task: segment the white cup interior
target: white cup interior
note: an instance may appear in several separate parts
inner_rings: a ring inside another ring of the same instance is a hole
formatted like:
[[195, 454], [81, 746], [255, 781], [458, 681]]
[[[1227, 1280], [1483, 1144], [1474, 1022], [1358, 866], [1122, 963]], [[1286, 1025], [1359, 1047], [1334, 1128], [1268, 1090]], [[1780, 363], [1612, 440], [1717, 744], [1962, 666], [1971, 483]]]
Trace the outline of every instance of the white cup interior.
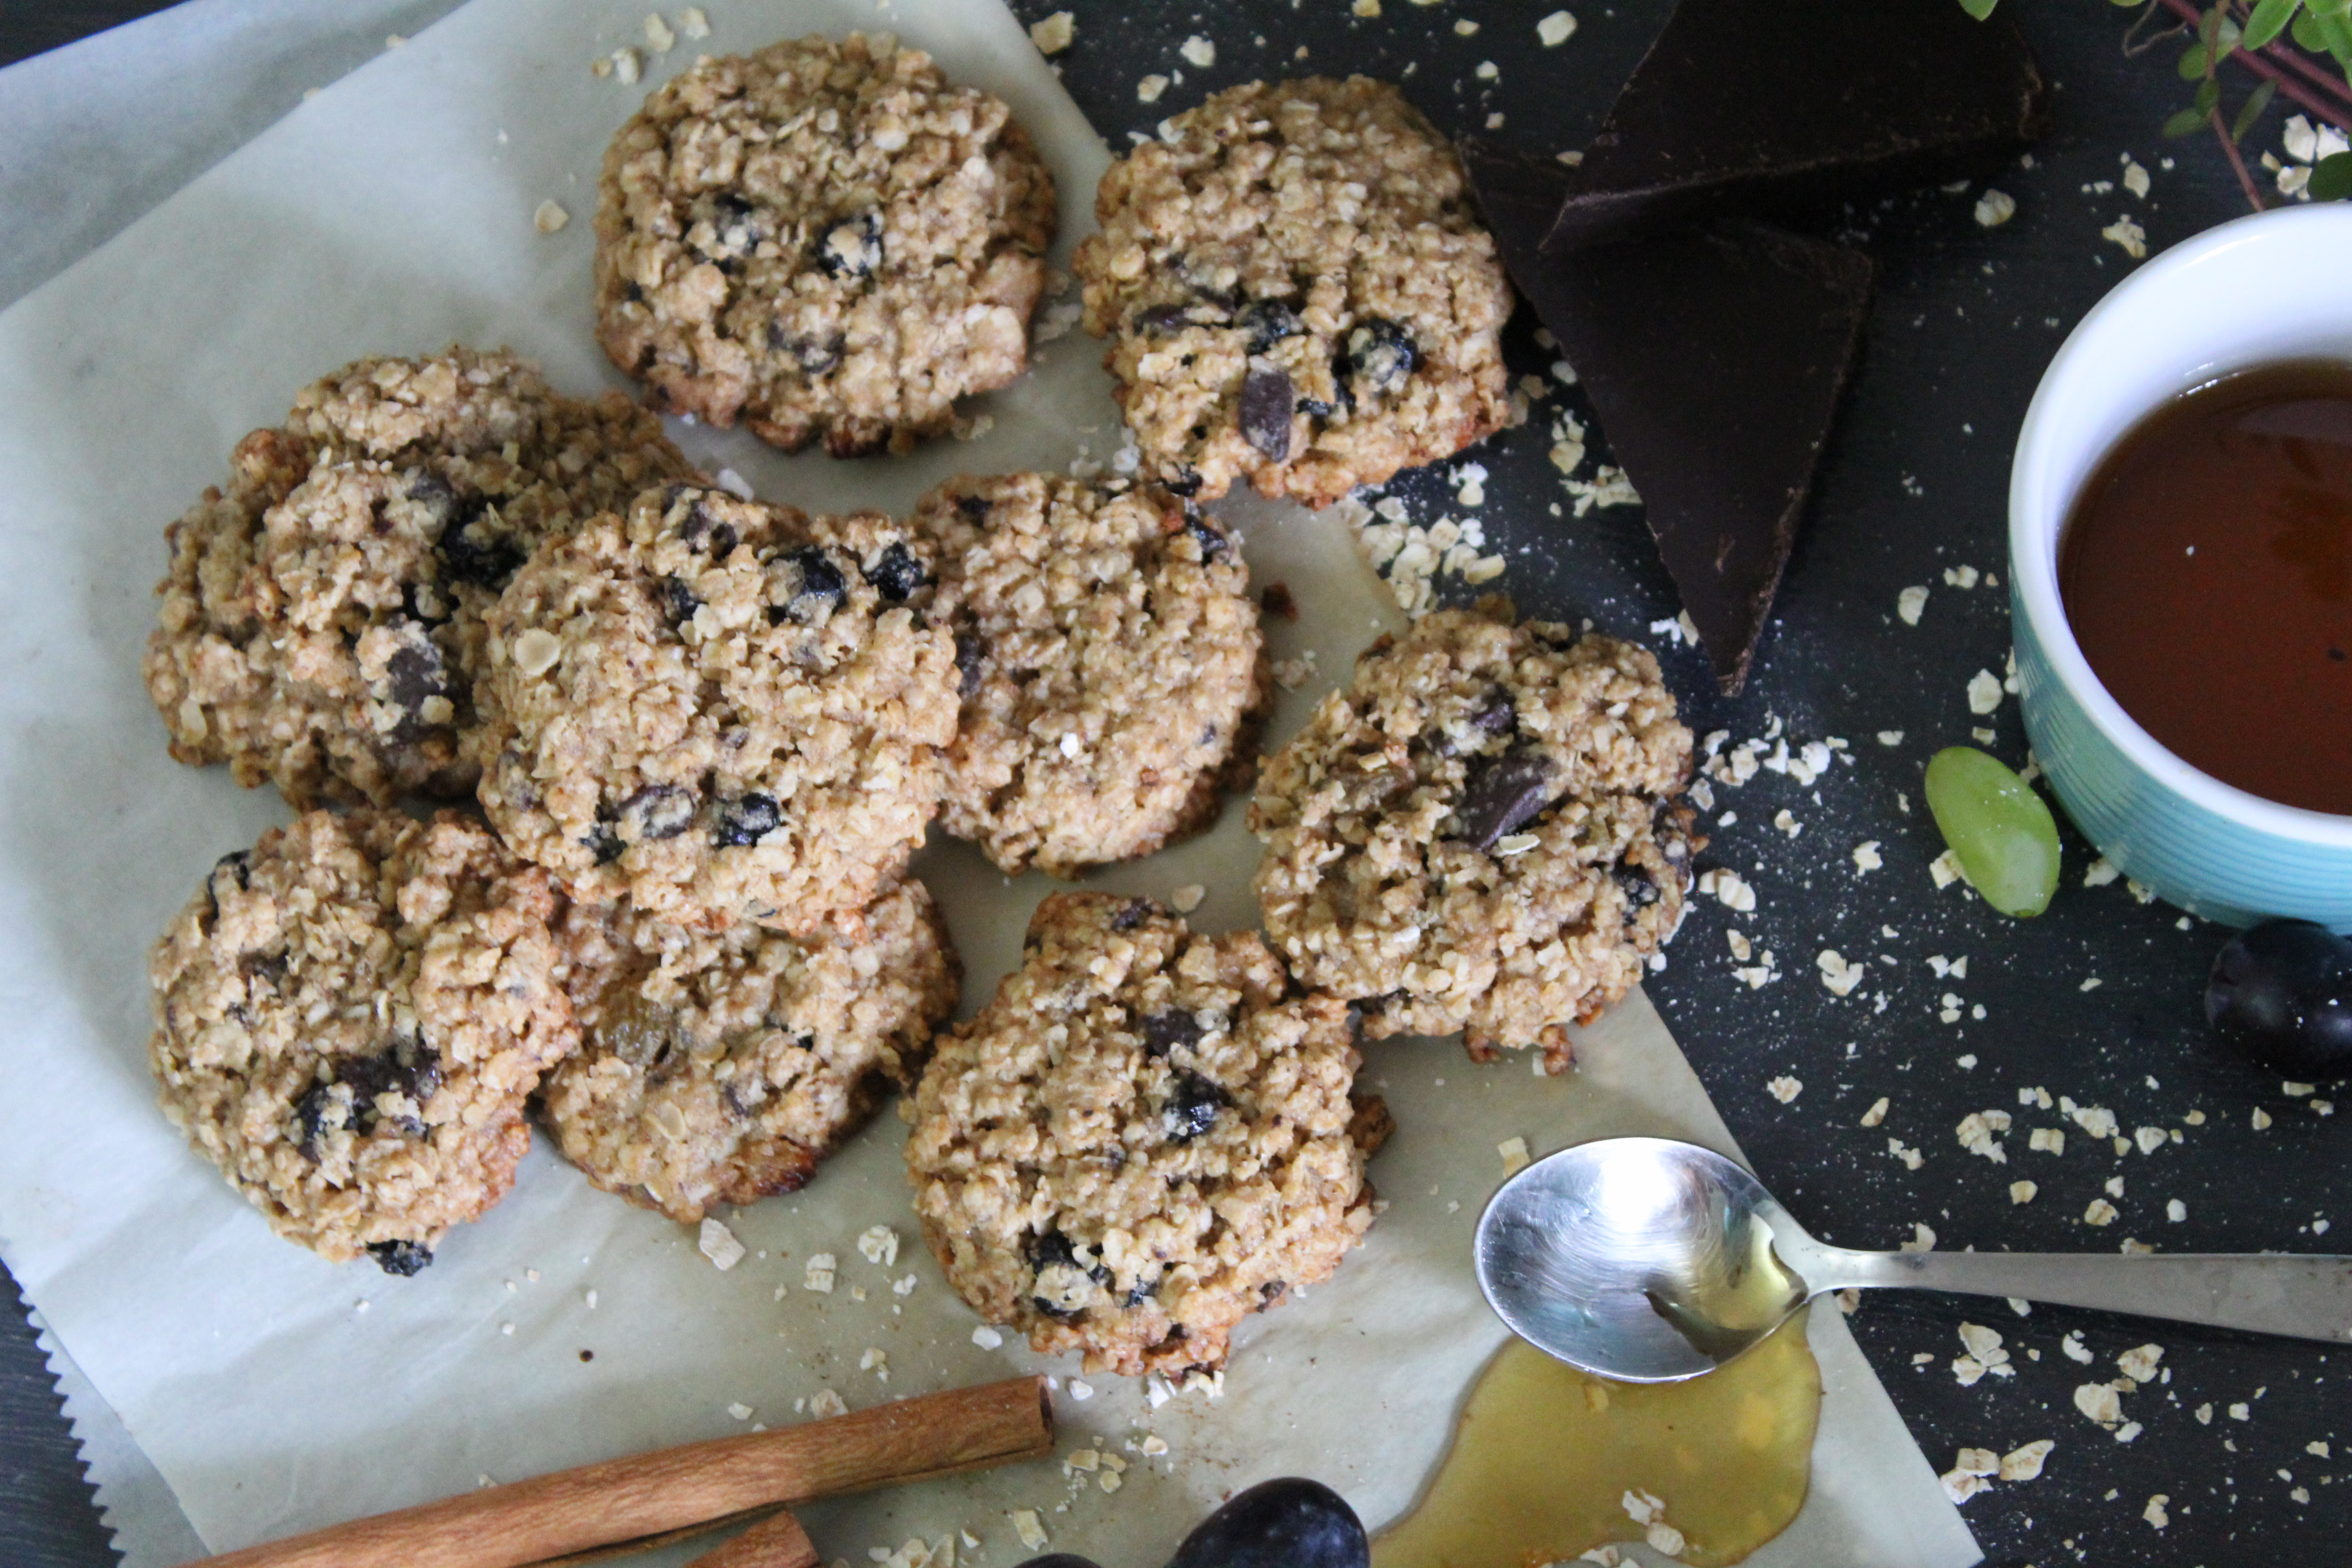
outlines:
[[2352, 203], [2332, 203], [2282, 208], [2221, 226], [2168, 250], [2120, 283], [2081, 321], [2055, 355], [2027, 412], [2014, 460], [2011, 493], [2011, 552], [2016, 592], [2055, 673], [2095, 725], [2146, 773], [2183, 796], [2251, 827], [2318, 844], [2352, 848], [2352, 817], [2282, 805], [2231, 785], [2190, 765], [2161, 745], [2116, 702], [2094, 673], [2067, 625], [2056, 575], [2060, 535], [2075, 497], [2101, 459], [2139, 419], [2175, 396], [2228, 373], [2287, 359], [2352, 359]]

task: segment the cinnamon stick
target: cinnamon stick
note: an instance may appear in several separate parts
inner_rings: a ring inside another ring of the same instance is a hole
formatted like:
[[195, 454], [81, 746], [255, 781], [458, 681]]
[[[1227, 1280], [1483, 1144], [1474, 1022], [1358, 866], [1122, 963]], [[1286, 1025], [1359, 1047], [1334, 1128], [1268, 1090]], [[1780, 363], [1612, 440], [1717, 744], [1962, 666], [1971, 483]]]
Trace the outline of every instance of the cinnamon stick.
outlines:
[[683, 1531], [751, 1510], [1043, 1456], [1052, 1452], [1052, 1415], [1042, 1378], [1026, 1377], [921, 1396], [764, 1433], [709, 1441], [587, 1466], [488, 1489], [205, 1560], [189, 1568], [520, 1568], [604, 1546]]
[[822, 1560], [795, 1516], [785, 1510], [756, 1525], [715, 1550], [693, 1560], [685, 1568], [815, 1568]]

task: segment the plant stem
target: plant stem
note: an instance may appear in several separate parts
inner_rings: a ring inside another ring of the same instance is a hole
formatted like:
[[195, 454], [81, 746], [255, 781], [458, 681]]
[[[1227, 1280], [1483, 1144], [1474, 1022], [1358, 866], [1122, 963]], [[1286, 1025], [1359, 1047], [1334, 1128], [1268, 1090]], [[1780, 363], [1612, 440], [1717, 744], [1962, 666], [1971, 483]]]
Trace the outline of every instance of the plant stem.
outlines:
[[[2252, 72], [2275, 83], [2279, 92], [2312, 114], [2352, 134], [2352, 108], [2320, 97], [2301, 80], [2293, 79], [2267, 58], [2257, 58], [2250, 51], [2237, 48], [2228, 58]], [[2160, 0], [2164, 6], [2195, 26], [2201, 16], [2189, 0]]]
[[2266, 210], [2266, 206], [2217, 105], [2210, 113], [2210, 122], [2245, 196], [2253, 211], [2259, 213]]
[[2302, 53], [2273, 43], [2260, 51], [2264, 57], [2303, 76], [2321, 89], [2352, 106], [2352, 86], [2339, 74], [2326, 70]]

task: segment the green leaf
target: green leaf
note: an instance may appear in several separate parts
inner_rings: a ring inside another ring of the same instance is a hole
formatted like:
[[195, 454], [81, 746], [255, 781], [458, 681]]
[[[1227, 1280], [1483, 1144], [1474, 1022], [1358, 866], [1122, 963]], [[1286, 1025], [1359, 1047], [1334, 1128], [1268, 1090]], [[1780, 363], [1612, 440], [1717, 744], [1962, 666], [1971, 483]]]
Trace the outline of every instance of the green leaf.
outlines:
[[2319, 19], [2306, 9], [2294, 16], [2291, 24], [2291, 36], [2298, 46], [2312, 52], [2326, 53], [2326, 47]]
[[2318, 18], [2342, 17], [2352, 12], [2352, 0], [2306, 0], [2306, 7], [2310, 14]]
[[2208, 124], [2209, 113], [2191, 108], [2178, 111], [2167, 119], [2162, 128], [2162, 134], [2167, 138], [2179, 139], [2197, 134]]
[[2209, 78], [2199, 88], [2192, 100], [2193, 105], [2200, 115], [2209, 115], [2218, 107], [2221, 94], [2220, 85], [2217, 79]]
[[2314, 167], [2306, 190], [2313, 200], [2338, 200], [2352, 196], [2352, 152], [2335, 153], [2319, 161]]
[[2247, 99], [2231, 123], [2230, 132], [2232, 142], [2241, 142], [2271, 103], [2275, 94], [2276, 82], [2264, 79]]
[[1998, 0], [1959, 0], [1962, 8], [1976, 20], [1984, 21], [1993, 13]]
[[2208, 74], [2209, 52], [2206, 45], [2200, 41], [2189, 44], [2177, 63], [2177, 71], [2181, 79], [2189, 81], [2201, 81]]
[[2245, 27], [2242, 41], [2246, 49], [2258, 49], [2266, 46], [2281, 35], [2302, 4], [2304, 0], [2259, 0]]

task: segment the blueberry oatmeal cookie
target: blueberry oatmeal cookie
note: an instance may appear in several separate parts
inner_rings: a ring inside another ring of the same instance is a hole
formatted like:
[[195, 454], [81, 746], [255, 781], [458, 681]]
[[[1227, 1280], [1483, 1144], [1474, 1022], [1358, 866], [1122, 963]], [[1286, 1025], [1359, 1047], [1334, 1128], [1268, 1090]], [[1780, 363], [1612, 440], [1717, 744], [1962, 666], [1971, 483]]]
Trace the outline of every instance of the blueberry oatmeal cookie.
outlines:
[[1651, 654], [1629, 643], [1548, 623], [1517, 624], [1509, 601], [1491, 596], [1474, 608], [1441, 610], [1365, 651], [1346, 688], [1327, 696], [1301, 732], [1262, 766], [1250, 825], [1268, 847], [1255, 880], [1269, 936], [1304, 983], [1360, 1003], [1370, 1035], [1465, 1033], [1472, 1054], [1540, 1045], [1553, 1071], [1568, 1064], [1567, 1022], [1588, 1022], [1624, 994], [1680, 923], [1690, 879], [1691, 814], [1675, 799], [1688, 772], [1693, 743]]
[[581, 516], [623, 505], [640, 489], [691, 471], [654, 418], [615, 393], [590, 402], [558, 395], [531, 366], [509, 354], [454, 348], [426, 359], [364, 359], [304, 389], [283, 427], [253, 431], [235, 449], [227, 489], [214, 489], [167, 531], [171, 562], [142, 671], [179, 761], [197, 765], [226, 761], [240, 784], [274, 782], [298, 809], [323, 801], [386, 805], [409, 792], [459, 799], [474, 787], [458, 740], [472, 721], [482, 614], [536, 542]]
[[1357, 77], [1246, 84], [1214, 95], [1110, 167], [1097, 191], [1099, 230], [1076, 251], [1087, 331], [1113, 339], [1106, 362], [1150, 473], [1181, 493], [1215, 498], [1244, 476], [1262, 492], [1322, 505], [1408, 468], [1442, 458], [1502, 427], [1511, 412], [1499, 339], [1513, 298], [1453, 150], [1391, 85]]
[[962, 702], [959, 736], [947, 752], [944, 826], [977, 844], [1009, 875], [1036, 865], [1055, 877], [1150, 853], [1213, 820], [1223, 790], [1245, 777], [1272, 685], [1244, 563], [1233, 539], [1167, 491], [1118, 479], [1087, 481], [1028, 473], [950, 481], [919, 501], [910, 525], [935, 546], [940, 573], [933, 615], [955, 633]]
[[1244, 1316], [1328, 1276], [1371, 1224], [1373, 1194], [1363, 1166], [1387, 1123], [1379, 1103], [1350, 1100], [1359, 1058], [1348, 1008], [1326, 994], [1301, 995], [1255, 933], [1205, 937], [1148, 900], [1074, 892], [1046, 898], [1029, 924], [1027, 958], [976, 1017], [943, 1037], [913, 1099], [906, 1154], [923, 1233], [958, 1293], [988, 1321], [1023, 1330], [1039, 1352], [1083, 1350], [1087, 1370], [1177, 1373], [1220, 1367], [1230, 1330]]
[[487, 619], [486, 673], [477, 689], [481, 723], [469, 738], [482, 773], [478, 795], [493, 826], [520, 855], [553, 871], [583, 902], [630, 899], [640, 916], [709, 932], [747, 918], [807, 935], [834, 910], [863, 906], [903, 867], [936, 810], [942, 781], [938, 750], [954, 738], [957, 703], [952, 636], [924, 622], [908, 600], [929, 581], [929, 569], [898, 524], [874, 514], [819, 518], [679, 483], [640, 495], [626, 516], [602, 515], [547, 546], [520, 571]]
[[764, 440], [792, 451], [820, 437], [835, 457], [910, 449], [915, 439], [950, 428], [958, 397], [1007, 384], [1025, 369], [1028, 323], [1041, 289], [1056, 214], [1051, 175], [1001, 99], [949, 85], [924, 52], [898, 47], [886, 35], [852, 34], [838, 43], [818, 36], [776, 44], [750, 56], [702, 59], [652, 94], [616, 136], [605, 157], [596, 223], [595, 292], [599, 338], [613, 361], [669, 408], [729, 426], [740, 420]]
[[562, 952], [550, 929], [559, 900], [546, 874], [512, 859], [488, 831], [449, 811], [426, 823], [365, 806], [344, 816], [316, 810], [219, 862], [152, 952], [150, 967], [157, 1024], [149, 1048], [164, 1113], [283, 1236], [340, 1263], [368, 1253], [388, 1272], [411, 1275], [427, 1264], [449, 1227], [479, 1215], [507, 1192], [529, 1140], [524, 1102], [545, 1069], [577, 1044]]
[[961, 971], [927, 889], [908, 878], [863, 909], [835, 911], [803, 940], [745, 923], [716, 935], [635, 917], [625, 904], [576, 914], [575, 971], [592, 979], [581, 1005], [582, 1049], [551, 1073], [540, 1106], [564, 1154], [598, 1186], [691, 1225], [713, 1204], [743, 1204], [803, 1186], [822, 1159], [869, 1118], [888, 1089], [909, 1082], [928, 1054], [932, 1029], [954, 1009]]

